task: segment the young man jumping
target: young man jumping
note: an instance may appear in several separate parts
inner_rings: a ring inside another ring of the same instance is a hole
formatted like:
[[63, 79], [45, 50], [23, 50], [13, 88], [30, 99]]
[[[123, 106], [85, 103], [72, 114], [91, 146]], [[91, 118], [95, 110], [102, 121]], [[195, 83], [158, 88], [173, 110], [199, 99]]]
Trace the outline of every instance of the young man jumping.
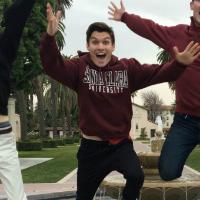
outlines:
[[57, 31], [61, 13], [59, 11], [54, 15], [50, 3], [47, 6], [47, 16], [48, 22], [47, 33], [43, 36], [40, 47], [42, 64], [46, 73], [53, 78], [77, 92], [79, 109], [79, 124], [83, 136], [77, 156], [78, 160], [77, 187], [77, 200], [92, 200], [98, 187], [103, 179], [112, 171], [115, 170], [123, 174], [126, 180], [126, 184], [123, 193], [123, 200], [136, 200], [139, 196], [140, 190], [143, 184], [144, 176], [139, 160], [133, 148], [133, 144], [130, 138], [129, 133], [131, 127], [132, 109], [131, 94], [135, 91], [153, 84], [175, 80], [180, 76], [188, 64], [192, 63], [199, 55], [199, 44], [192, 42], [181, 53], [176, 47], [174, 50], [176, 61], [162, 65], [142, 65], [135, 59], [119, 59], [112, 54], [115, 48], [115, 37], [112, 28], [101, 22], [92, 23], [88, 28], [86, 34], [86, 45], [88, 52], [79, 54], [79, 58], [67, 60], [62, 57], [56, 44], [55, 35]]
[[[180, 177], [182, 173], [185, 162], [192, 151], [200, 142], [200, 86], [200, 57], [196, 61], [191, 63], [176, 82], [176, 111], [173, 124], [163, 146], [159, 162], [159, 170], [161, 178], [165, 180], [172, 180]], [[170, 53], [171, 57], [174, 58], [173, 46], [176, 45], [182, 51], [190, 41], [200, 42], [200, 0], [192, 0], [190, 3], [190, 7], [193, 12], [190, 25], [182, 24], [169, 27], [160, 25], [151, 20], [142, 18], [140, 16], [133, 14], [128, 14], [125, 10], [122, 0], [119, 9], [115, 4], [111, 2], [111, 6], [109, 6], [109, 13], [111, 19], [124, 22], [133, 32], [145, 38], [150, 40], [157, 45]]]

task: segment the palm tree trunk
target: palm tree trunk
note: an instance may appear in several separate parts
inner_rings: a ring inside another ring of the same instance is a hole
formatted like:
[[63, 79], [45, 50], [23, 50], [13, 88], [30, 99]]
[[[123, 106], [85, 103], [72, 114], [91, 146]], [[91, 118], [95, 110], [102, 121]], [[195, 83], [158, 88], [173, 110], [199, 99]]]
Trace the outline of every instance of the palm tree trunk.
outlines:
[[43, 87], [41, 79], [41, 77], [37, 76], [39, 77], [36, 77], [33, 81], [34, 86], [35, 88], [35, 92], [37, 97], [38, 103], [38, 118], [39, 128], [39, 132], [41, 136], [42, 138], [43, 136], [43, 138], [47, 136], [46, 134], [45, 127], [46, 129], [45, 125], [44, 114], [44, 109], [43, 92]]
[[56, 81], [52, 79], [50, 79], [51, 85], [51, 107], [52, 121], [53, 133], [54, 136], [57, 136], [57, 117], [56, 112], [57, 114], [56, 110], [57, 112], [56, 106], [57, 108], [56, 104], [57, 100], [56, 89]]
[[18, 109], [20, 117], [21, 131], [21, 139], [22, 141], [26, 139], [27, 133], [27, 121], [28, 123], [27, 116], [27, 107], [25, 95], [23, 90], [19, 90], [15, 92], [17, 101], [18, 107]]
[[72, 137], [71, 123], [71, 114], [69, 109], [67, 107], [67, 123], [70, 137], [71, 135]]
[[64, 98], [64, 94], [62, 90], [61, 95], [61, 116], [63, 127], [63, 135], [66, 136], [66, 127], [67, 129], [66, 125], [66, 121], [65, 110], [65, 106], [64, 101], [65, 103]]

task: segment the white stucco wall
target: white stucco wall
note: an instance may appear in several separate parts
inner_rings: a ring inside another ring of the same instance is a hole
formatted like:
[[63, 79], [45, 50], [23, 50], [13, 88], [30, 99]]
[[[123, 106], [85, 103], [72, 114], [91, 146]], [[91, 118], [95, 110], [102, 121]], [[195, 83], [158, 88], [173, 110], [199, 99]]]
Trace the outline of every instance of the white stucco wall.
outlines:
[[147, 137], [150, 138], [151, 136], [151, 129], [156, 129], [157, 127], [157, 125], [153, 123], [148, 121], [147, 114], [147, 109], [134, 103], [132, 105], [133, 112], [133, 116], [131, 122], [131, 129], [130, 134], [133, 139], [140, 137], [142, 128], [146, 128], [145, 130], [147, 134]]
[[16, 137], [16, 141], [18, 141], [21, 137], [21, 132], [20, 117], [19, 115], [15, 113], [15, 99], [13, 98], [9, 98], [8, 105], [8, 112], [9, 120], [12, 126], [13, 131]]

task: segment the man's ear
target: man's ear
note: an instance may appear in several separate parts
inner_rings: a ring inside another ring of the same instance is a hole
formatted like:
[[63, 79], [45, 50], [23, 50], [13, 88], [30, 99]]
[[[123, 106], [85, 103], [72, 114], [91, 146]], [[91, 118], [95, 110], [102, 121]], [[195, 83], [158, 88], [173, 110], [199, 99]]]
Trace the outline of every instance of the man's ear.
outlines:
[[87, 41], [86, 46], [86, 47], [89, 52], [89, 45]]
[[113, 44], [113, 52], [115, 49], [115, 44]]
[[193, 10], [193, 1], [191, 1], [190, 4], [190, 10]]

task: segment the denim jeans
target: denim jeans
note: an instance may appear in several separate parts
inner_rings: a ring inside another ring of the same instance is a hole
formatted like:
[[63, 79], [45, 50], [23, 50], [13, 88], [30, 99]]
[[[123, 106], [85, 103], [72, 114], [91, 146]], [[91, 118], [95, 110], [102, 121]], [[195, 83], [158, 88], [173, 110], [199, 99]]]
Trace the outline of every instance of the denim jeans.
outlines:
[[169, 133], [164, 143], [159, 161], [159, 167], [158, 165], [160, 175], [163, 180], [168, 180], [166, 181], [172, 180], [178, 178], [182, 175], [183, 168], [186, 161], [189, 155], [195, 147], [197, 145], [200, 143], [200, 117], [195, 117], [190, 115], [178, 113], [175, 113], [174, 121], [172, 125]]
[[121, 144], [112, 145], [105, 141], [96, 141], [85, 139], [83, 138], [77, 155], [78, 161], [77, 184], [77, 200], [92, 200], [98, 187], [102, 181], [110, 172], [115, 170], [123, 174], [126, 180], [126, 184], [123, 193], [123, 200], [136, 200], [139, 196], [140, 190], [143, 184], [144, 179], [144, 175], [142, 170], [140, 164], [139, 160], [133, 148], [133, 144], [131, 140], [127, 139], [120, 143]]

